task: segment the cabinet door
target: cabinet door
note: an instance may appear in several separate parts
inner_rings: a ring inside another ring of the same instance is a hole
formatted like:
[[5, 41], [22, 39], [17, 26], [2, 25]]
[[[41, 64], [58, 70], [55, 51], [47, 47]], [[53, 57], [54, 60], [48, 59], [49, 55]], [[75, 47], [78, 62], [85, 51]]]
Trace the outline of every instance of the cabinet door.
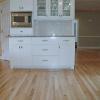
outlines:
[[50, 16], [59, 16], [59, 5], [58, 7], [59, 3], [59, 0], [50, 0]]
[[17, 11], [22, 8], [21, 3], [20, 1], [22, 0], [10, 0], [10, 10], [13, 11]]
[[32, 11], [33, 9], [33, 0], [21, 0], [22, 4], [22, 10], [27, 11]]
[[61, 66], [64, 66], [64, 68], [69, 68], [73, 69], [74, 67], [75, 60], [74, 62], [75, 58], [75, 39], [71, 38], [73, 39], [62, 39], [62, 41], [60, 45], [60, 61], [59, 61]]
[[31, 46], [28, 44], [23, 44], [25, 45], [21, 45], [19, 49], [19, 57], [20, 61], [19, 61], [21, 66], [24, 67], [30, 67], [32, 64], [31, 49]]
[[10, 46], [10, 54], [11, 66], [15, 68], [23, 68], [30, 67], [32, 64], [31, 49], [30, 47], [27, 43], [27, 45], [25, 44], [21, 45], [17, 44], [13, 44], [15, 45]]
[[10, 0], [10, 10], [13, 11], [32, 11], [33, 9], [33, 0]]
[[14, 45], [10, 39], [9, 47], [10, 55], [10, 64], [12, 68], [18, 66], [19, 66], [20, 62], [19, 55], [19, 45], [16, 46], [15, 43]]
[[74, 18], [74, 10], [75, 12], [74, 4], [75, 6], [74, 0], [62, 0], [63, 2], [62, 7], [62, 11], [61, 15], [66, 18], [66, 17], [69, 18]]
[[71, 7], [71, 0], [63, 0], [63, 1], [62, 14], [64, 16], [70, 16], [70, 15], [71, 11], [70, 13]]
[[47, 17], [48, 16], [47, 11], [48, 7], [47, 3], [48, 5], [48, 0], [33, 0], [35, 1], [34, 4], [34, 9], [35, 7], [34, 12], [36, 18], [39, 17]]
[[50, 7], [48, 6], [50, 10], [49, 14], [50, 16], [51, 17], [55, 19], [57, 18], [60, 19], [66, 19], [66, 20], [70, 18], [74, 18], [74, 0], [50, 0], [50, 5], [49, 3]]

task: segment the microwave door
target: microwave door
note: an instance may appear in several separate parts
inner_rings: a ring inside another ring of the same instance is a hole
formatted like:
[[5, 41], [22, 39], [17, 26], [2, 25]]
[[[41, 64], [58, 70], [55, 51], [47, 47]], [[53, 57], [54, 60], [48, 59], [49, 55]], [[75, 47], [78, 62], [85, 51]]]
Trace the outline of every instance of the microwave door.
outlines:
[[16, 12], [12, 13], [11, 20], [11, 26], [14, 27], [32, 27], [32, 14], [30, 13], [16, 13], [18, 12], [14, 13]]
[[23, 16], [15, 16], [13, 17], [12, 26], [15, 27], [24, 27], [25, 19], [25, 17]]

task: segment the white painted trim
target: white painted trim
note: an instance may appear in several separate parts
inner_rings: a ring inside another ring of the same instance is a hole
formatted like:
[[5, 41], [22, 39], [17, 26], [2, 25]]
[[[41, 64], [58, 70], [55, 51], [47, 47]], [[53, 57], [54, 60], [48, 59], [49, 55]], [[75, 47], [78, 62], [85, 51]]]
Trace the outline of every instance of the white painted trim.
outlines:
[[79, 49], [100, 49], [100, 47], [76, 47]]
[[100, 38], [100, 36], [79, 36], [79, 38]]
[[2, 56], [0, 56], [0, 59], [2, 59]]

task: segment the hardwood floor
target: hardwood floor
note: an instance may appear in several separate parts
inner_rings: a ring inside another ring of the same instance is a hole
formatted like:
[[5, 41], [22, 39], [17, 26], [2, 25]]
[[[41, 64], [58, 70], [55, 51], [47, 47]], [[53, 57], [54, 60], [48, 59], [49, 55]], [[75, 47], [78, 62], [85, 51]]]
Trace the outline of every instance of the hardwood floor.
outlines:
[[78, 50], [76, 58], [76, 67], [74, 71], [70, 70], [60, 70], [56, 71], [42, 70], [11, 70], [9, 67], [9, 63], [6, 61], [0, 61], [0, 100], [100, 100], [100, 50]]

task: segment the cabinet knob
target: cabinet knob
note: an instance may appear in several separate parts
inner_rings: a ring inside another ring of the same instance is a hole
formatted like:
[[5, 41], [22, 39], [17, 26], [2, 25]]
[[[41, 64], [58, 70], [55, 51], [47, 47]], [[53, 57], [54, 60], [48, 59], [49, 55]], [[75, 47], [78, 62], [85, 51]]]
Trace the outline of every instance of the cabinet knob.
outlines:
[[58, 15], [61, 17], [63, 15]]
[[22, 30], [19, 32], [24, 32]]
[[23, 48], [23, 46], [19, 46], [19, 48]]
[[20, 47], [23, 48], [23, 46]]

